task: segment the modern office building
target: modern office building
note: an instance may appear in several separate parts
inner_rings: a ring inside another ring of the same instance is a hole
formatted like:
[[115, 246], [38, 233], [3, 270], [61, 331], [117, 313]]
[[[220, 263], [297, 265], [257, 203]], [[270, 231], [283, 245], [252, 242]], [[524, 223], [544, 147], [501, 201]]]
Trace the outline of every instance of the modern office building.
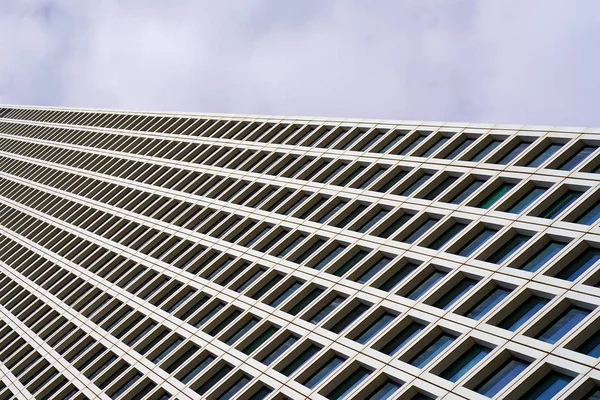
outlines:
[[0, 399], [481, 399], [600, 399], [600, 129], [267, 117], [263, 116], [149, 113], [4, 106], [0, 113]]

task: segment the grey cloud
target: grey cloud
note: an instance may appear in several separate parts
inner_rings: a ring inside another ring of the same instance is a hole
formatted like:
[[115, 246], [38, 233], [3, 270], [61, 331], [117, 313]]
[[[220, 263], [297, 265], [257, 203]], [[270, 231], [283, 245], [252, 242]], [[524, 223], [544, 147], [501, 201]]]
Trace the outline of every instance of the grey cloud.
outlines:
[[65, 106], [209, 112], [296, 115], [574, 125], [600, 125], [598, 93], [600, 88], [600, 5], [597, 1], [511, 0], [456, 1], [378, 0], [285, 1], [277, 0], [215, 1], [109, 0], [91, 2], [72, 0], [0, 0], [0, 44], [3, 49], [0, 65], [0, 102]]

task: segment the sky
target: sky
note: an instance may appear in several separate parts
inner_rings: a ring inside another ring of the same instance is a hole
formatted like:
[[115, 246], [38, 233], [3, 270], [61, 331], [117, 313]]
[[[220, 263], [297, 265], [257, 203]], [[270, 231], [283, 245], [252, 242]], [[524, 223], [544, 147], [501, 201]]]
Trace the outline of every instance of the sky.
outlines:
[[142, 110], [413, 120], [584, 126], [600, 127], [600, 0], [219, 0], [0, 0], [0, 103], [11, 104]]

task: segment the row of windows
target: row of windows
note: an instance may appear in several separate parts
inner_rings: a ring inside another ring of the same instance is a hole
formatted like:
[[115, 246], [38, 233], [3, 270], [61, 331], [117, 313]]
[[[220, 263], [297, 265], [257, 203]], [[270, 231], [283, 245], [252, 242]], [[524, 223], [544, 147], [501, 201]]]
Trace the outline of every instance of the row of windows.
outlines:
[[[450, 131], [445, 131], [368, 128], [319, 125], [306, 125], [278, 123], [193, 119], [173, 117], [145, 116], [35, 110], [0, 110], [0, 116], [5, 118], [64, 123], [148, 132], [159, 132], [280, 144], [318, 147], [340, 150], [363, 151], [422, 157], [432, 157], [477, 162], [481, 161], [505, 165], [517, 160], [516, 165], [538, 168], [551, 158], [555, 159], [546, 167], [567, 171], [575, 168], [599, 147], [596, 142], [579, 141], [571, 145], [565, 139], [557, 138], [537, 140], [535, 136], [521, 135], [510, 137], [502, 133], [482, 135], [475, 133], [458, 133]], [[582, 169], [587, 172], [598, 173], [600, 166], [598, 160]], [[117, 150], [129, 147], [122, 144]], [[95, 132], [89, 134], [99, 136], [103, 135]], [[138, 143], [145, 139], [137, 137]], [[52, 128], [56, 134], [59, 128]], [[166, 148], [162, 154], [169, 153]]]
[[[294, 216], [329, 223], [339, 227], [345, 227], [345, 222], [357, 216], [357, 221], [365, 218], [359, 215], [368, 207], [363, 203], [353, 208], [350, 214], [338, 213], [345, 216], [337, 221], [328, 221], [332, 215], [329, 211], [336, 212], [346, 203], [344, 199], [335, 198], [319, 209], [327, 201], [327, 196], [311, 196], [310, 192], [295, 192], [289, 189], [281, 189], [271, 185], [253, 184], [242, 179], [221, 178], [216, 176], [150, 164], [138, 163], [142, 165], [124, 169], [130, 173], [116, 175], [126, 178], [134, 177], [137, 181], [192, 193], [201, 193], [206, 196], [239, 204], [245, 204], [267, 210], [287, 214], [300, 209]], [[437, 184], [429, 189], [423, 197], [427, 199], [436, 199], [444, 188], [451, 187], [441, 199], [458, 204], [470, 198], [469, 205], [487, 209], [493, 206], [506, 195], [507, 199], [501, 202], [497, 210], [515, 213], [520, 213], [531, 208], [530, 214], [543, 218], [556, 218], [566, 210], [571, 208], [586, 191], [584, 187], [563, 184], [552, 191], [545, 183], [528, 182], [518, 187], [513, 195], [509, 193], [518, 183], [498, 178], [485, 185], [485, 177], [473, 178], [468, 176], [451, 186], [459, 177], [442, 173], [432, 181]], [[600, 218], [600, 208], [591, 195], [563, 219], [571, 222], [592, 225]], [[402, 194], [410, 195], [416, 186], [422, 186], [433, 174], [421, 174], [417, 180], [412, 173], [399, 187], [404, 187]], [[389, 209], [381, 208], [372, 220], [362, 223], [354, 229], [363, 234], [388, 213]], [[65, 150], [55, 154], [55, 149], [44, 155], [32, 154], [24, 148], [18, 147], [18, 154], [35, 155], [46, 160], [66, 157]], [[66, 165], [83, 164], [90, 168], [89, 157], [99, 158], [90, 154], [82, 160], [80, 152], [70, 162], [63, 161]], [[109, 158], [91, 169], [98, 172], [107, 173], [105, 165], [118, 166], [123, 164]], [[75, 182], [82, 188], [90, 189], [84, 179], [77, 176]], [[391, 182], [382, 178], [386, 186]], [[30, 173], [26, 170], [22, 170], [28, 177]], [[63, 180], [63, 184], [71, 183]]]

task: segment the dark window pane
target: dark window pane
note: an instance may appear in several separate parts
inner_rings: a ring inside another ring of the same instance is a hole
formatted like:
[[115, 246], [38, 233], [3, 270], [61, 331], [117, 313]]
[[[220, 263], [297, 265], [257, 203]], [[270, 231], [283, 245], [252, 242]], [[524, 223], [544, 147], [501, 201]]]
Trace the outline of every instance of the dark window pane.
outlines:
[[421, 225], [414, 229], [411, 234], [406, 237], [403, 241], [410, 244], [414, 243], [415, 241], [419, 239], [431, 229], [440, 219], [436, 217], [430, 217], [421, 224]]
[[469, 310], [465, 316], [477, 320], [481, 318], [510, 294], [511, 290], [506, 289], [502, 288], [496, 288], [483, 299], [479, 302], [470, 310]]
[[457, 338], [447, 333], [442, 333], [431, 343], [411, 360], [410, 364], [416, 367], [421, 368], [425, 367], [427, 364], [444, 350]]
[[438, 250], [459, 233], [468, 225], [464, 223], [457, 222], [450, 226], [449, 228], [445, 229], [443, 233], [428, 246], [426, 246], [432, 249]]
[[512, 358], [504, 363], [497, 369], [485, 380], [475, 388], [477, 392], [488, 397], [494, 397], [498, 392], [506, 387], [529, 366], [529, 363], [515, 358]]
[[535, 272], [543, 266], [549, 261], [557, 254], [566, 246], [564, 243], [551, 241], [524, 263], [520, 269], [531, 272]]
[[497, 230], [489, 228], [485, 228], [463, 246], [456, 254], [466, 257], [470, 256], [472, 254], [493, 236], [497, 233]]
[[498, 140], [496, 139], [495, 141], [494, 139], [468, 161], [478, 162], [482, 160], [484, 158], [489, 154], [497, 147], [502, 143], [502, 140]]
[[559, 170], [569, 171], [573, 169], [589, 156], [593, 152], [598, 148], [595, 146], [584, 146], [579, 150], [572, 156], [558, 167]]
[[528, 163], [527, 162], [526, 166], [531, 167], [538, 167], [555, 154], [563, 145], [561, 144], [548, 144], [541, 152]]
[[507, 241], [497, 250], [490, 256], [488, 257], [486, 261], [493, 263], [499, 264], [503, 262], [515, 252], [530, 239], [530, 236], [522, 234], [517, 234]]
[[524, 400], [550, 400], [571, 382], [572, 378], [564, 374], [554, 371], [552, 371], [534, 385], [522, 398]]
[[386, 354], [391, 355], [395, 353], [400, 350], [403, 346], [411, 340], [422, 331], [425, 327], [425, 325], [415, 322], [411, 322], [406, 328], [396, 335], [382, 347], [380, 351]]
[[465, 188], [464, 188], [462, 192], [459, 193], [449, 201], [450, 203], [455, 204], [459, 204], [461, 203], [472, 194], [485, 183], [485, 180], [484, 180], [477, 179], [472, 182]]
[[372, 371], [371, 371], [366, 368], [361, 366], [348, 377], [341, 382], [326, 396], [328, 399], [335, 400], [343, 399], [349, 393], [362, 383], [362, 382], [368, 378]]
[[504, 319], [499, 323], [499, 327], [512, 331], [516, 330], [535, 315], [548, 303], [548, 299], [533, 295], [530, 297], [517, 307]]
[[573, 203], [582, 195], [582, 192], [570, 190], [562, 195], [540, 214], [540, 217], [545, 218], [553, 219], [560, 214]]
[[502, 184], [478, 204], [477, 207], [485, 209], [489, 208], [494, 204], [516, 185], [506, 182]]
[[443, 309], [447, 309], [456, 302], [466, 293], [477, 284], [478, 280], [466, 278], [453, 285], [452, 288], [433, 304], [436, 307]]
[[427, 278], [406, 295], [406, 297], [412, 300], [416, 300], [422, 296], [426, 292], [446, 275], [446, 273], [441, 271], [436, 270], [430, 274]]
[[548, 326], [535, 336], [538, 339], [546, 342], [552, 344], [556, 343], [560, 339], [571, 330], [589, 314], [588, 310], [573, 306], [571, 306], [548, 325]]
[[547, 188], [534, 187], [520, 199], [510, 207], [506, 210], [509, 212], [519, 214], [528, 207], [546, 192]]
[[596, 202], [583, 213], [575, 222], [580, 223], [578, 224], [593, 225], [600, 217], [600, 202]]
[[442, 372], [441, 377], [450, 381], [455, 382], [463, 376], [483, 359], [492, 350], [487, 347], [477, 344], [476, 344], [461, 356], [445, 370]]

